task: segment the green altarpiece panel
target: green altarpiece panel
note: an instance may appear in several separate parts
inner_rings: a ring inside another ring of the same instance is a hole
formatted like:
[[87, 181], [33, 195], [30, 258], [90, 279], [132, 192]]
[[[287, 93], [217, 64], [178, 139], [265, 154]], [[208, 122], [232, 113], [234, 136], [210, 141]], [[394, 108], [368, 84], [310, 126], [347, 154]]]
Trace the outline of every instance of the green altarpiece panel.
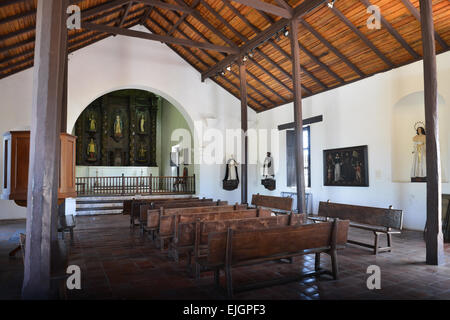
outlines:
[[157, 166], [156, 159], [156, 132], [158, 104], [159, 97], [149, 92], [138, 90], [121, 90], [106, 95], [97, 99], [86, 108], [77, 120], [75, 127], [75, 133], [77, 137], [77, 165], [90, 166]]

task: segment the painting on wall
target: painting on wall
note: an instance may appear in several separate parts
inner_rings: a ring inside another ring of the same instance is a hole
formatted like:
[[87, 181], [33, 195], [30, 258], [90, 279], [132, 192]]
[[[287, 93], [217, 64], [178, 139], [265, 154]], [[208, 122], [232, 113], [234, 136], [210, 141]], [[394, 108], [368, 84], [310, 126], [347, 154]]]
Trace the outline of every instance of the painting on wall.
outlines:
[[344, 148], [324, 150], [323, 152], [324, 166], [324, 186], [346, 186], [365, 187], [369, 186], [368, 165], [368, 148], [366, 144], [365, 146], [360, 146]]

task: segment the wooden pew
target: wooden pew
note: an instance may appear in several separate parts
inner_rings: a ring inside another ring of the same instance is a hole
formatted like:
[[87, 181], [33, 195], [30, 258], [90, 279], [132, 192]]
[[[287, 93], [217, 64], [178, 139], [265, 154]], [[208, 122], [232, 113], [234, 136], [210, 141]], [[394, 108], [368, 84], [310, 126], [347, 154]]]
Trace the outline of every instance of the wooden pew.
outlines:
[[[214, 270], [215, 285], [219, 286], [220, 270], [225, 270], [227, 297], [232, 298], [234, 291], [244, 291], [298, 280], [305, 277], [327, 274], [332, 275], [334, 279], [338, 279], [338, 267], [337, 250], [344, 247], [347, 241], [349, 221], [341, 221], [337, 219], [332, 222], [325, 222], [259, 230], [248, 230], [236, 231], [230, 228], [225, 232], [210, 233], [208, 237], [208, 256], [199, 260], [200, 265]], [[232, 278], [232, 269], [241, 266], [257, 264], [311, 253], [315, 253], [315, 271], [295, 277], [269, 280], [261, 283], [253, 283], [234, 290]], [[320, 269], [320, 253], [330, 254], [332, 265], [332, 271]]]
[[164, 250], [166, 240], [171, 240], [178, 230], [178, 226], [180, 223], [191, 222], [199, 220], [203, 221], [208, 220], [217, 220], [241, 218], [249, 218], [263, 216], [270, 216], [271, 214], [270, 210], [258, 209], [249, 209], [241, 210], [223, 211], [223, 208], [217, 207], [213, 207], [208, 210], [206, 209], [202, 212], [194, 212], [198, 210], [191, 211], [187, 210], [181, 210], [177, 213], [168, 215], [161, 215], [159, 218], [159, 227], [157, 235], [157, 240], [159, 240], [161, 246], [161, 250]]
[[[355, 244], [373, 249], [375, 255], [380, 252], [391, 251], [392, 249], [392, 234], [400, 233], [402, 229], [403, 218], [403, 214], [402, 210], [392, 209], [392, 205], [388, 208], [381, 208], [333, 203], [329, 202], [320, 202], [318, 213], [318, 217], [309, 217], [309, 219], [316, 220], [321, 220], [329, 218], [336, 218], [350, 220], [350, 226], [361, 229], [372, 231], [375, 237], [373, 245], [352, 240], [348, 240], [349, 243]], [[387, 247], [379, 247], [379, 236], [384, 233], [387, 237]]]
[[[188, 265], [191, 265], [191, 254], [194, 249], [195, 241], [195, 229], [197, 225], [201, 225], [202, 222], [207, 223], [209, 222], [221, 225], [225, 222], [230, 221], [240, 221], [241, 219], [250, 220], [269, 218], [271, 217], [271, 211], [267, 209], [241, 209], [237, 208], [233, 211], [219, 212], [208, 212], [200, 214], [176, 215], [174, 224], [172, 240], [169, 244], [169, 255], [174, 257], [177, 262], [180, 254], [184, 253], [188, 253]], [[269, 220], [264, 223], [268, 224]]]
[[213, 204], [200, 204], [197, 206], [174, 208], [165, 209], [164, 206], [158, 209], [148, 210], [144, 213], [140, 220], [146, 220], [146, 224], [142, 224], [144, 232], [150, 232], [154, 239], [155, 232], [159, 230], [160, 217], [164, 215], [174, 215], [181, 212], [190, 213], [198, 213], [205, 212], [213, 210], [217, 212], [224, 211], [228, 211], [242, 208], [241, 205], [237, 205], [231, 206], [225, 201], [221, 201]]
[[135, 202], [135, 203], [140, 202], [148, 203], [155, 202], [165, 202], [172, 201], [189, 200], [194, 199], [198, 200], [200, 198], [196, 197], [185, 197], [181, 198], [162, 198], [150, 199], [146, 198], [142, 199], [136, 199], [124, 200], [123, 203], [123, 214], [128, 216], [131, 212], [132, 208], [132, 203]]
[[256, 207], [261, 207], [273, 209], [272, 211], [276, 214], [281, 213], [290, 213], [292, 210], [293, 199], [288, 197], [284, 197], [268, 196], [257, 194], [252, 195], [252, 200], [251, 204]]
[[191, 257], [194, 256], [194, 274], [198, 279], [200, 270], [198, 262], [199, 259], [205, 257], [207, 254], [208, 234], [215, 232], [223, 232], [230, 228], [234, 230], [255, 230], [286, 226], [299, 225], [306, 223], [306, 215], [302, 214], [289, 214], [291, 215], [269, 216], [263, 216], [255, 218], [244, 218], [213, 221], [198, 221], [187, 223], [183, 223], [178, 226], [178, 233], [175, 241], [171, 242], [178, 246], [178, 250], [188, 253], [188, 268], [191, 264]]
[[170, 208], [174, 208], [186, 206], [186, 207], [191, 204], [204, 203], [205, 205], [213, 203], [213, 199], [208, 199], [205, 198], [201, 199], [175, 199], [163, 201], [151, 200], [152, 201], [146, 200], [138, 200], [133, 202], [131, 211], [130, 216], [130, 225], [134, 228], [136, 220], [139, 218], [140, 210], [140, 206], [144, 205], [149, 204], [154, 208], [165, 207]]
[[239, 210], [247, 209], [247, 205], [240, 205], [236, 203], [235, 205], [228, 205], [228, 202], [224, 201], [220, 201], [214, 205], [210, 204], [204, 205], [204, 202], [198, 206], [191, 207], [173, 208], [166, 208], [152, 209], [148, 206], [141, 206], [140, 210], [140, 214], [139, 223], [141, 227], [141, 232], [143, 235], [146, 231], [152, 233], [157, 230], [158, 230], [160, 217], [162, 215], [171, 215], [176, 214], [182, 212], [186, 212], [198, 213], [208, 211], [214, 210], [218, 212], [223, 211]]

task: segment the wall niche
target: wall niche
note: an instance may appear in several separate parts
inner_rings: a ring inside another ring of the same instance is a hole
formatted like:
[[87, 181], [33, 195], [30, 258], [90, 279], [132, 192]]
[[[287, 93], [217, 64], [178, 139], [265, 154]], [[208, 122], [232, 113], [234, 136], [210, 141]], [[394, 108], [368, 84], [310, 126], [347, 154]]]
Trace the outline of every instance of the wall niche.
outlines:
[[[414, 125], [420, 121], [425, 123], [424, 99], [424, 91], [419, 91], [407, 95], [398, 100], [393, 109], [392, 128], [392, 182], [411, 182], [410, 178], [413, 156], [413, 144], [412, 139], [415, 135]], [[439, 127], [441, 162], [441, 174], [443, 183], [448, 181], [448, 172], [450, 165], [448, 154], [450, 138], [450, 129], [448, 121], [450, 117], [449, 109], [441, 95], [438, 96]]]
[[75, 133], [77, 137], [77, 159], [76, 164], [82, 166], [135, 166], [156, 167], [157, 116], [159, 96], [143, 90], [120, 90], [105, 95], [92, 102], [82, 113], [77, 120], [75, 126]]

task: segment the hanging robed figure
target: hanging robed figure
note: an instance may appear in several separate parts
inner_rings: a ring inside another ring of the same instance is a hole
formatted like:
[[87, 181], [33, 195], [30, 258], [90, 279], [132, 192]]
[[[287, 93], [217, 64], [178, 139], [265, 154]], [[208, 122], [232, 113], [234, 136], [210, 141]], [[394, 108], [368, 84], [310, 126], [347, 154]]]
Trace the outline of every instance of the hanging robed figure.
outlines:
[[233, 190], [237, 189], [239, 184], [238, 165], [237, 161], [232, 156], [227, 162], [225, 176], [223, 182], [223, 189], [230, 191]]

